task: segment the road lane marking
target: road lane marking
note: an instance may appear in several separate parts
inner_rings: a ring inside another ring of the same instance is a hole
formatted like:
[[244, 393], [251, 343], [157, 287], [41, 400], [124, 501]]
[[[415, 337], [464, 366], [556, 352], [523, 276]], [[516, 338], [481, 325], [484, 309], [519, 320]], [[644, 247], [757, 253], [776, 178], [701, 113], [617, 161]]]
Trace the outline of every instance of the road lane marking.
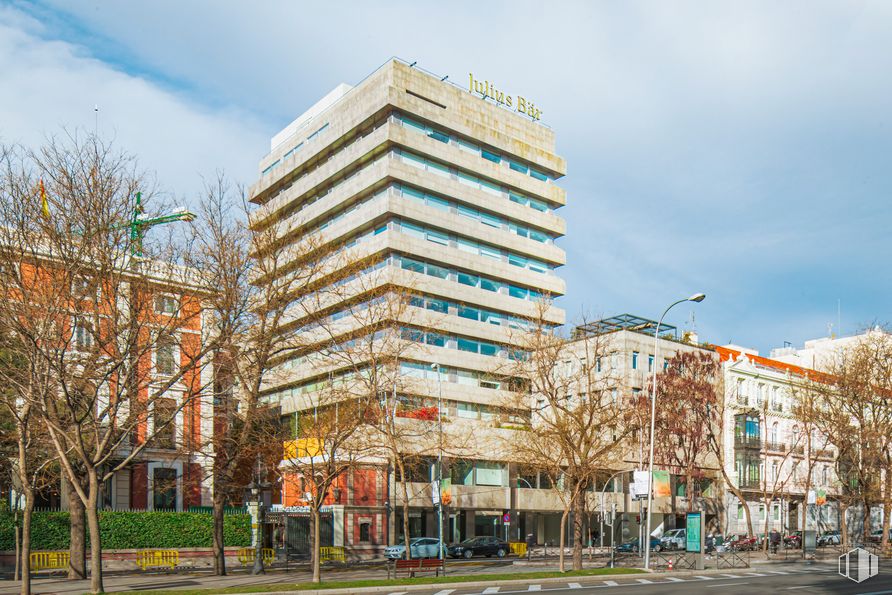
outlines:
[[577, 589], [582, 588], [581, 584], [579, 583], [574, 583], [576, 582], [572, 583], [568, 583], [569, 588], [573, 589]]
[[675, 582], [685, 582], [685, 579], [674, 577], [673, 577], [668, 576], [664, 578], [668, 581]]
[[646, 579], [636, 579], [638, 583], [645, 584], [653, 584], [653, 581]]
[[494, 594], [499, 592], [500, 588], [500, 587], [496, 586], [498, 587], [489, 587], [483, 590], [482, 595], [489, 595]]
[[394, 593], [390, 593], [389, 595], [406, 595], [407, 592], [392, 592]]
[[763, 577], [767, 575], [765, 574], [753, 572], [750, 572], [748, 573], [744, 573], [744, 576], [748, 576]]
[[442, 590], [435, 593], [434, 595], [448, 595], [454, 592], [457, 589], [445, 589], [447, 590]]
[[808, 588], [812, 586], [813, 585], [802, 585], [800, 586], [795, 586], [787, 587], [786, 590], [793, 590], [797, 589]]
[[701, 575], [695, 575], [695, 578], [698, 578], [702, 580], [714, 580], [714, 578], [712, 577]]
[[532, 584], [528, 586], [528, 591], [540, 591], [542, 588], [542, 586], [538, 584]]
[[604, 583], [608, 586], [613, 587], [611, 586], [616, 586], [619, 584], [615, 581], [609, 580], [605, 580]]
[[731, 574], [725, 573], [720, 575], [729, 578], [743, 578], [743, 576], [741, 575]]
[[709, 588], [719, 588], [729, 586], [739, 585], [750, 584], [747, 582], [734, 582], [730, 583], [723, 583], [715, 584], [707, 586]]

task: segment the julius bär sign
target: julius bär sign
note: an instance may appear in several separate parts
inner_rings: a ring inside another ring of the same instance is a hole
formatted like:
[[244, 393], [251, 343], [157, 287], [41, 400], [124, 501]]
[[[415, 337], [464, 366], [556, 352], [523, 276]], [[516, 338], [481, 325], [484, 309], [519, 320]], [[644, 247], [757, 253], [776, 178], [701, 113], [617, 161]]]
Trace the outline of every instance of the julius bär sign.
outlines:
[[533, 102], [520, 95], [512, 96], [499, 89], [490, 81], [482, 81], [475, 79], [472, 73], [469, 73], [469, 92], [478, 94], [484, 98], [491, 98], [497, 103], [513, 109], [520, 113], [526, 114], [534, 120], [540, 120], [542, 112]]

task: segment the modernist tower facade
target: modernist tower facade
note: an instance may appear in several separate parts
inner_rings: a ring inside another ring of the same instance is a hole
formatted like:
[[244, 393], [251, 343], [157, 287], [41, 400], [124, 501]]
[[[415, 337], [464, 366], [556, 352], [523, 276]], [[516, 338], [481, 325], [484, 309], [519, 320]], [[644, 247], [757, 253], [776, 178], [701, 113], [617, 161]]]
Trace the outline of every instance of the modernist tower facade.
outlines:
[[[527, 318], [541, 316], [546, 324], [562, 325], [565, 312], [553, 306], [541, 313], [542, 298], [562, 296], [565, 286], [556, 269], [565, 263], [565, 253], [556, 243], [566, 229], [558, 210], [565, 204], [566, 192], [555, 182], [565, 174], [566, 162], [555, 153], [555, 132], [536, 120], [538, 108], [529, 115], [517, 111], [518, 100], [492, 99], [473, 92], [476, 75], [465, 89], [397, 60], [389, 61], [354, 87], [340, 85], [272, 139], [270, 152], [260, 163], [260, 177], [249, 193], [257, 207], [251, 223], [259, 227], [277, 226], [288, 241], [298, 242], [312, 234], [367, 263], [352, 277], [390, 272], [390, 279], [411, 295], [412, 325], [403, 329], [405, 338], [420, 345], [400, 364], [400, 374], [419, 379], [403, 407], [442, 398], [444, 418], [496, 432], [507, 413], [500, 408], [508, 388], [498, 381]], [[508, 463], [482, 459], [455, 488], [449, 539], [473, 535], [490, 520], [478, 516], [511, 508]], [[362, 501], [344, 498], [344, 544], [359, 535], [359, 542], [380, 545], [388, 539], [384, 526], [393, 522], [388, 512], [398, 507], [388, 479], [380, 474], [349, 482], [366, 486]], [[283, 416], [298, 414], [309, 402], [302, 397], [332, 377], [333, 372], [300, 361], [283, 364], [268, 388], [268, 399], [280, 404]], [[425, 502], [419, 501], [412, 532], [432, 534], [430, 494]], [[463, 497], [480, 487], [480, 496], [464, 500], [470, 514], [461, 516]], [[285, 504], [294, 502], [286, 491]], [[369, 526], [355, 530], [358, 521]]]

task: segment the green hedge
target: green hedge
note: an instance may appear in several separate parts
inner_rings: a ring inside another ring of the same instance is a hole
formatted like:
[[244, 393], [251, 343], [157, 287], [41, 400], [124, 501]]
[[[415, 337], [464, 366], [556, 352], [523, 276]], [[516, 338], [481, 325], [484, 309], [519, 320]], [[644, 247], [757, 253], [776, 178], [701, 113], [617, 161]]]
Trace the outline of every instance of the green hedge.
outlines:
[[[99, 514], [103, 549], [174, 548], [212, 547], [212, 516], [206, 513], [174, 512], [140, 512], [106, 511]], [[69, 514], [65, 512], [34, 512], [32, 524], [32, 550], [63, 550], [69, 548]], [[250, 545], [251, 537], [250, 517], [245, 514], [232, 514], [224, 516], [224, 541], [227, 546], [242, 547]], [[0, 510], [0, 550], [14, 550], [14, 519], [12, 513]]]

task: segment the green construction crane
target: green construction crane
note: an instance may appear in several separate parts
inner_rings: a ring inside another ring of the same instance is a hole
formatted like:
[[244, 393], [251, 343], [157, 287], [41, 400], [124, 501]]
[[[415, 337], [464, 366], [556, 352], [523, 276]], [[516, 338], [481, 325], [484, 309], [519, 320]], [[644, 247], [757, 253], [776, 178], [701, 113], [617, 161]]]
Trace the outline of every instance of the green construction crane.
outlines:
[[153, 226], [180, 221], [190, 222], [196, 218], [196, 215], [184, 208], [177, 209], [170, 213], [151, 218], [146, 218], [142, 207], [141, 198], [141, 192], [136, 192], [136, 201], [131, 222], [129, 223], [131, 244], [131, 255], [142, 257], [142, 244], [145, 233]]

